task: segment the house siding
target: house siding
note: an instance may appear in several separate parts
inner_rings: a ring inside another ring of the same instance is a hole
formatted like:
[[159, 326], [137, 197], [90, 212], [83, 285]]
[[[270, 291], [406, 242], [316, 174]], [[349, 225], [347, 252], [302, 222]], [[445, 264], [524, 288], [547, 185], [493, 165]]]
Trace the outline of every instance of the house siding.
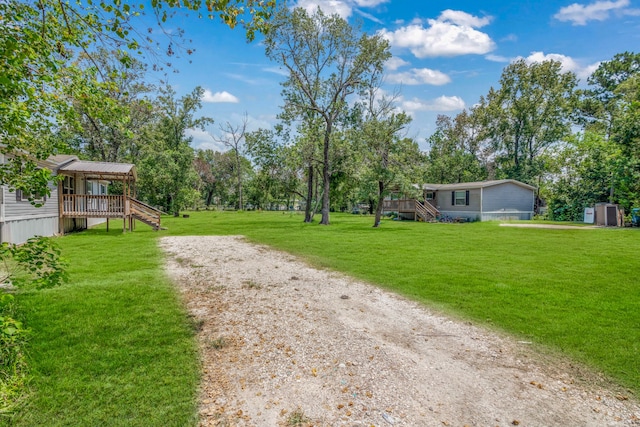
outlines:
[[51, 195], [47, 196], [43, 206], [39, 207], [35, 207], [28, 201], [17, 200], [16, 192], [10, 192], [6, 186], [1, 186], [2, 196], [2, 217], [0, 223], [0, 241], [18, 244], [26, 242], [31, 237], [36, 236], [52, 236], [56, 234], [58, 230], [58, 193], [57, 186], [50, 184]]
[[498, 185], [484, 188], [482, 200], [483, 204], [482, 215], [482, 220], [514, 219], [523, 220], [528, 220], [533, 218], [534, 210], [534, 194], [533, 190], [511, 183], [505, 183]]
[[469, 191], [469, 205], [453, 205], [452, 202], [452, 190], [439, 190], [436, 194], [436, 199], [437, 203], [436, 208], [444, 215], [452, 217], [457, 217], [466, 218], [469, 220], [476, 220], [480, 218], [481, 190], [477, 188], [475, 189], [460, 189], [456, 191]]
[[49, 237], [55, 235], [58, 228], [58, 219], [57, 215], [53, 217], [36, 217], [7, 221], [0, 223], [0, 234], [2, 242], [7, 242], [15, 244], [21, 244], [25, 242], [30, 238], [36, 236], [42, 236]]

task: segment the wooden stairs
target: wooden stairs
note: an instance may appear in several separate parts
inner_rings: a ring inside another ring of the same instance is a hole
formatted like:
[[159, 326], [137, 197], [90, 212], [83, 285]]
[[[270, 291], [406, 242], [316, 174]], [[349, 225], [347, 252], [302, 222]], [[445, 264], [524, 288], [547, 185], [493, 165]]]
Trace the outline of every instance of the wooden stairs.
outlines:
[[133, 198], [129, 198], [131, 218], [137, 220], [146, 224], [152, 227], [156, 231], [161, 229], [161, 216], [163, 212], [144, 203], [138, 200]]
[[440, 211], [432, 205], [426, 201], [424, 204], [417, 200], [414, 200], [415, 204], [415, 211], [417, 216], [419, 220], [426, 222], [433, 222], [437, 221], [440, 215]]

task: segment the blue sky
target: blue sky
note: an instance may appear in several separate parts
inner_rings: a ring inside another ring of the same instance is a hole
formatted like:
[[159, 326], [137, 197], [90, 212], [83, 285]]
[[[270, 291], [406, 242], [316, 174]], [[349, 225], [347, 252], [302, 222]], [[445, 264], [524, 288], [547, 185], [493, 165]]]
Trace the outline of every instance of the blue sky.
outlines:
[[[393, 57], [386, 66], [386, 90], [400, 89], [399, 106], [414, 117], [407, 136], [414, 137], [423, 149], [427, 149], [426, 138], [433, 133], [437, 114], [455, 115], [466, 107], [470, 107], [493, 86], [497, 86], [503, 68], [515, 59], [524, 58], [529, 61], [540, 61], [550, 58], [561, 61], [565, 70], [575, 72], [583, 83], [599, 63], [623, 51], [640, 51], [640, 0], [572, 1], [523, 0], [517, 1], [455, 1], [437, 2], [425, 0], [297, 0], [296, 5], [312, 10], [319, 6], [327, 13], [338, 13], [352, 23], [361, 23], [364, 32], [381, 34], [389, 40]], [[231, 30], [218, 22], [195, 18], [177, 16], [169, 24], [183, 28], [195, 51], [193, 55], [174, 60], [173, 66], [180, 71], [167, 77], [179, 94], [187, 93], [197, 86], [205, 88], [202, 114], [213, 118], [217, 122], [205, 131], [192, 131], [193, 147], [223, 150], [210, 135], [220, 135], [219, 125], [228, 122], [236, 125], [247, 113], [251, 130], [273, 126], [282, 103], [280, 83], [286, 79], [280, 68], [266, 59], [259, 35], [253, 43], [247, 43], [242, 29]]]

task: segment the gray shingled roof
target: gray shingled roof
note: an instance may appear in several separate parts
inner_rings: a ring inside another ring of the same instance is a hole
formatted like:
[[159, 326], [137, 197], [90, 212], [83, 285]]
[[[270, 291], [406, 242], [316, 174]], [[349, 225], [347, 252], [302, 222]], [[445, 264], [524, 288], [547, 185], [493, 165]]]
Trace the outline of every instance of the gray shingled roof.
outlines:
[[502, 184], [507, 183], [512, 183], [527, 189], [536, 190], [536, 187], [521, 182], [516, 180], [510, 179], [505, 179], [503, 180], [492, 180], [486, 181], [472, 182], [448, 184], [433, 184], [429, 183], [421, 185], [423, 190], [456, 190], [467, 189], [484, 188]]

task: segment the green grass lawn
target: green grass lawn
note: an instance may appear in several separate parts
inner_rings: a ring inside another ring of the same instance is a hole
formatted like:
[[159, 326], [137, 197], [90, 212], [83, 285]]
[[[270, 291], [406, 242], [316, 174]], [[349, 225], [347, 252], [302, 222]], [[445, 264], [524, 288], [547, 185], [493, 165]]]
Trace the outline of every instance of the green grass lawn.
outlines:
[[103, 230], [92, 230], [57, 239], [70, 266], [70, 283], [60, 288], [22, 294], [19, 299], [27, 325], [31, 330], [28, 359], [32, 377], [29, 403], [12, 419], [0, 419], [0, 423], [18, 426], [182, 426], [195, 425], [196, 411], [196, 391], [199, 378], [199, 364], [193, 329], [174, 288], [162, 270], [162, 256], [156, 244], [156, 233], [140, 225], [136, 233], [124, 234], [115, 227], [108, 234]]
[[9, 424], [19, 426], [187, 426], [196, 424], [196, 395], [199, 363], [192, 325], [174, 289], [162, 270], [163, 257], [156, 245], [157, 237], [168, 235], [236, 234], [299, 255], [317, 266], [340, 270], [454, 315], [495, 327], [596, 368], [640, 396], [640, 229], [595, 229], [557, 230], [499, 227], [497, 223], [443, 224], [385, 221], [380, 229], [372, 229], [373, 217], [333, 214], [331, 227], [302, 223], [302, 215], [267, 212], [191, 212], [189, 218], [162, 218], [167, 230], [156, 233], [139, 223], [136, 232], [124, 234], [114, 223], [109, 233], [100, 228], [58, 239], [70, 264], [70, 283], [60, 288], [21, 294], [19, 300], [32, 333], [30, 341], [31, 396], [28, 404]]
[[587, 229], [565, 230], [501, 227], [496, 222], [461, 224], [429, 224], [412, 222], [384, 221], [380, 229], [372, 229], [373, 218], [346, 214], [333, 214], [331, 227], [302, 223], [302, 215], [267, 212], [199, 212], [190, 214], [190, 218], [172, 218], [165, 221], [169, 229], [165, 234], [241, 234], [256, 242], [264, 243], [302, 256], [317, 266], [340, 270], [450, 313], [504, 330], [522, 339], [540, 344], [553, 351], [558, 351], [605, 373], [640, 396], [640, 229]]

